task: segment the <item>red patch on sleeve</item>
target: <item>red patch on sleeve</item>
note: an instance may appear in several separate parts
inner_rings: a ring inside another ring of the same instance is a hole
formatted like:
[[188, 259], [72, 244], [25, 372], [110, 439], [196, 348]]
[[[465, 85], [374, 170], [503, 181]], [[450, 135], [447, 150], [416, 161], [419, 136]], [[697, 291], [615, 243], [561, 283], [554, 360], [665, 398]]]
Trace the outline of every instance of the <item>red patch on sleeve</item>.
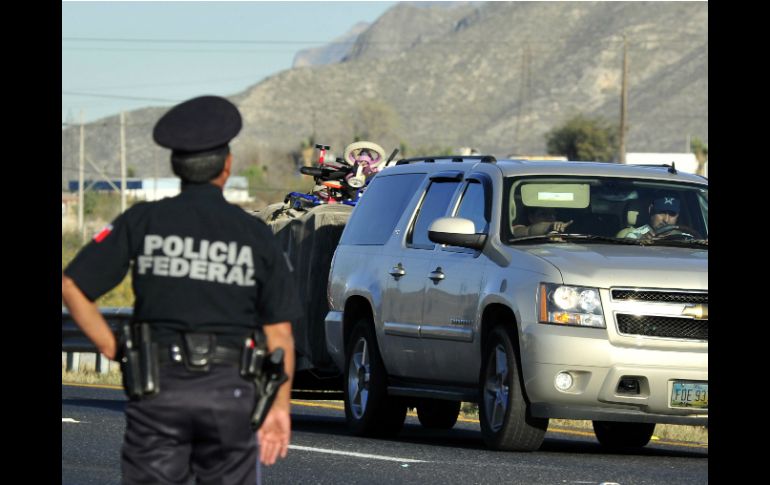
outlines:
[[93, 238], [96, 243], [99, 243], [103, 241], [111, 232], [113, 228], [114, 227], [110, 223], [106, 226], [97, 234]]

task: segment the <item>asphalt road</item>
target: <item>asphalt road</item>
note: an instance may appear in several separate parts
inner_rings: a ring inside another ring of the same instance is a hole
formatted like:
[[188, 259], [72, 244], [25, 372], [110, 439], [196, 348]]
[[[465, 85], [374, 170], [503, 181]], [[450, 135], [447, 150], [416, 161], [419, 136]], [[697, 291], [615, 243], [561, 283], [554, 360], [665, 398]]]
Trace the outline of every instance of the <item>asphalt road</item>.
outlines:
[[[572, 431], [549, 431], [540, 450], [532, 453], [492, 452], [484, 447], [477, 422], [460, 422], [450, 431], [432, 431], [423, 429], [415, 417], [408, 417], [404, 429], [395, 440], [377, 440], [351, 436], [345, 427], [344, 413], [338, 404], [314, 401], [294, 401], [292, 445], [288, 457], [271, 467], [263, 468], [264, 484], [400, 484], [405, 483], [436, 484], [584, 484], [628, 485], [657, 484], [708, 484], [708, 448], [701, 446], [685, 445], [656, 441], [637, 452], [612, 454], [604, 451], [590, 432]], [[120, 484], [120, 449], [124, 427], [123, 411], [125, 399], [121, 390], [62, 385], [62, 485]]]

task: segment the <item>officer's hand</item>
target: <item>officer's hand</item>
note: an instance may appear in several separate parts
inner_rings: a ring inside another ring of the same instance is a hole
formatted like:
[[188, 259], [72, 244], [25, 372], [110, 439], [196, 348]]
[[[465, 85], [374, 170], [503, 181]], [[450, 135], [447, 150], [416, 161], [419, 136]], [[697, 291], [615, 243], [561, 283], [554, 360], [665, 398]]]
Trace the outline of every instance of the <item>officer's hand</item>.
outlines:
[[287, 454], [291, 431], [291, 421], [289, 411], [273, 406], [266, 416], [264, 422], [257, 432], [257, 437], [260, 450], [260, 461], [265, 465], [271, 465], [275, 463], [278, 457], [285, 458]]

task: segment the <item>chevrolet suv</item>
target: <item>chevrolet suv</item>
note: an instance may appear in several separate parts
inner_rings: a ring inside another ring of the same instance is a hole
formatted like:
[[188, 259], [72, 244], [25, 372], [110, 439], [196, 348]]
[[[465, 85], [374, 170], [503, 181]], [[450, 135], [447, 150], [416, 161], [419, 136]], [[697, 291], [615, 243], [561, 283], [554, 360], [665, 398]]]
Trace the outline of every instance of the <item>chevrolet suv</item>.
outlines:
[[[597, 440], [607, 447], [641, 447], [649, 442], [656, 423], [708, 425], [708, 182], [704, 177], [678, 172], [673, 166], [637, 166], [609, 163], [502, 160], [486, 157], [437, 157], [403, 160], [377, 174], [351, 215], [333, 257], [328, 284], [329, 311], [325, 320], [326, 347], [335, 364], [344, 372], [345, 417], [354, 434], [391, 435], [401, 430], [408, 407], [415, 407], [422, 426], [449, 429], [456, 423], [461, 402], [477, 402], [483, 441], [493, 449], [531, 451], [540, 447], [550, 418], [592, 420]], [[558, 224], [545, 224], [546, 230], [514, 235], [514, 226], [534, 226], [531, 215], [544, 208]], [[665, 228], [651, 223], [661, 203], [668, 210]]]

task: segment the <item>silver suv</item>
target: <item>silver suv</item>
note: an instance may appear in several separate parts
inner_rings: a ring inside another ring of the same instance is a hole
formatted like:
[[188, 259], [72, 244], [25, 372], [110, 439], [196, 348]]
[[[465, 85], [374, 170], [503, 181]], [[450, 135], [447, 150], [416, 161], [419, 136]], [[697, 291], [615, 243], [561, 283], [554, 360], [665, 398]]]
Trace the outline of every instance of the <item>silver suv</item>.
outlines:
[[483, 440], [493, 449], [531, 451], [540, 447], [550, 418], [592, 420], [598, 441], [607, 447], [639, 447], [648, 444], [656, 423], [708, 425], [708, 182], [702, 177], [678, 172], [672, 167], [633, 166], [607, 163], [497, 160], [487, 157], [405, 159], [377, 174], [350, 217], [335, 253], [329, 277], [329, 312], [325, 320], [326, 346], [336, 365], [344, 371], [346, 418], [352, 431], [361, 435], [392, 435], [402, 428], [407, 407], [416, 407], [420, 423], [430, 428], [452, 428], [462, 401], [478, 403]]

